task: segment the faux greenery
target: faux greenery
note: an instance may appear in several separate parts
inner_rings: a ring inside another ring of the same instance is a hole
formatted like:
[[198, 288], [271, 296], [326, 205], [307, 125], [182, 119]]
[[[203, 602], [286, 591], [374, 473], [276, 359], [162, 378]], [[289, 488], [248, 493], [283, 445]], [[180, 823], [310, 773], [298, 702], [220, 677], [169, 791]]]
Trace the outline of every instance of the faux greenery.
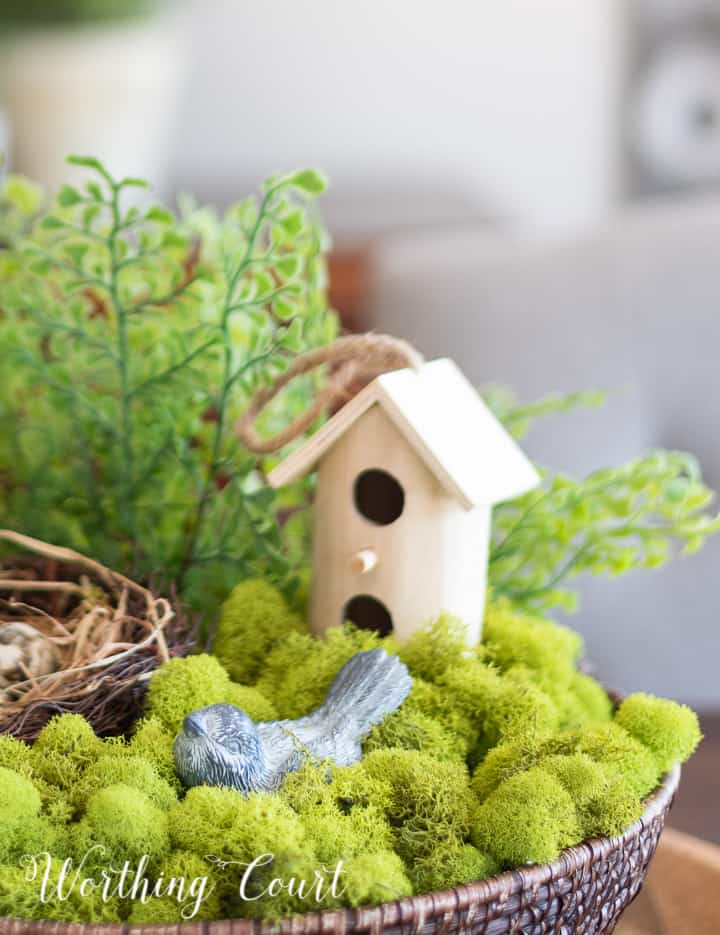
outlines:
[[[347, 628], [334, 630], [322, 641], [298, 629], [298, 620], [264, 581], [240, 584], [226, 605], [220, 625], [228, 666], [245, 654], [266, 660], [253, 668], [244, 685], [233, 681], [217, 659], [207, 655], [172, 660], [152, 677], [145, 713], [130, 739], [98, 739], [81, 716], [64, 715], [51, 720], [32, 749], [9, 737], [0, 737], [0, 916], [90, 921], [179, 922], [181, 907], [175, 899], [159, 898], [142, 903], [116, 897], [39, 901], [38, 886], [16, 871], [20, 855], [48, 850], [58, 858], [82, 858], [92, 846], [103, 845], [105, 854], [91, 853], [85, 872], [150, 855], [146, 876], [208, 875], [215, 887], [201, 906], [199, 919], [246, 917], [271, 919], [320, 908], [365, 905], [481, 879], [505, 868], [554, 859], [562, 848], [598, 834], [616, 834], [640, 816], [645, 798], [672, 763], [688, 758], [700, 739], [697, 718], [688, 708], [646, 695], [631, 695], [614, 714], [603, 688], [574, 668], [582, 648], [578, 635], [554, 623], [513, 611], [505, 601], [489, 606], [482, 645], [471, 653], [458, 622], [445, 618], [418, 633], [399, 650], [393, 641]], [[199, 706], [242, 696], [242, 705], [256, 718], [302, 716], [319, 703], [342, 663], [360, 648], [379, 644], [403, 657], [416, 679], [413, 691], [397, 713], [372, 730], [361, 762], [345, 769], [312, 762], [287, 777], [279, 793], [244, 796], [230, 788], [196, 787], [183, 796], [172, 768], [172, 741], [183, 715]], [[343, 896], [318, 903], [285, 892], [251, 901], [238, 899], [239, 867], [267, 852], [276, 858], [254, 883], [257, 888], [275, 876], [313, 879], [314, 869], [343, 861]], [[258, 607], [264, 608], [267, 627], [256, 628]]]
[[[707, 537], [720, 529], [720, 518], [707, 510], [715, 494], [704, 485], [697, 461], [689, 454], [673, 451], [653, 451], [617, 467], [600, 469], [579, 480], [544, 468], [542, 487], [495, 509], [489, 573], [494, 595], [510, 597], [515, 605], [541, 611], [558, 605], [569, 611], [577, 608], [577, 593], [567, 587], [569, 579], [583, 572], [616, 576], [634, 568], [655, 568], [666, 562], [673, 553], [673, 544], [678, 544], [687, 555], [699, 549]], [[582, 393], [548, 397], [528, 406], [516, 406], [507, 392], [489, 392], [489, 401], [510, 432], [520, 438], [535, 418], [561, 413], [579, 406], [598, 406], [604, 401], [601, 393]]]
[[[260, 196], [236, 203], [223, 216], [183, 198], [177, 215], [157, 204], [130, 204], [129, 195], [144, 182], [115, 178], [95, 159], [73, 159], [89, 172], [82, 189], [65, 186], [47, 209], [37, 186], [11, 175], [0, 196], [0, 354], [7, 375], [0, 390], [0, 416], [17, 429], [0, 439], [0, 507], [5, 525], [91, 553], [109, 565], [169, 588], [172, 584], [204, 610], [207, 620], [234, 582], [260, 573], [300, 600], [307, 573], [311, 478], [277, 494], [264, 486], [259, 459], [239, 447], [232, 427], [257, 385], [278, 373], [297, 350], [331, 341], [337, 327], [325, 299], [324, 235], [312, 206], [325, 181], [309, 169], [267, 180]], [[582, 572], [615, 576], [636, 567], [652, 568], [667, 560], [676, 545], [690, 553], [720, 527], [720, 521], [708, 511], [711, 496], [691, 455], [661, 450], [578, 479], [543, 468], [543, 488], [495, 508], [489, 574], [493, 594], [531, 611], [575, 607], [578, 599], [569, 581]], [[516, 405], [508, 392], [493, 390], [486, 397], [508, 429], [519, 438], [533, 420], [603, 401], [597, 392], [551, 396], [529, 405]], [[315, 383], [307, 379], [296, 381], [264, 422], [270, 432], [305, 408]]]
[[0, 9], [0, 22], [6, 22], [11, 25], [28, 26], [78, 24], [112, 20], [121, 20], [146, 15], [161, 4], [161, 0], [4, 0]]
[[[325, 303], [324, 235], [316, 220], [312, 201], [325, 187], [317, 172], [301, 171], [268, 179], [260, 195], [232, 205], [222, 216], [184, 200], [179, 217], [157, 204], [133, 203], [130, 195], [146, 184], [133, 178], [116, 179], [95, 159], [74, 158], [69, 161], [89, 171], [84, 188], [64, 187], [48, 210], [41, 210], [38, 190], [14, 176], [5, 183], [0, 236], [8, 248], [0, 253], [0, 346], [4, 375], [0, 406], [3, 419], [16, 427], [0, 439], [0, 507], [4, 523], [90, 553], [107, 564], [185, 591], [191, 577], [203, 576], [205, 602], [208, 580], [229, 567], [232, 581], [261, 569], [288, 587], [294, 556], [276, 518], [280, 508], [289, 516], [303, 500], [289, 491], [276, 498], [260, 481], [257, 458], [242, 450], [234, 435], [233, 424], [257, 386], [283, 370], [290, 354], [333, 338], [336, 324]], [[312, 381], [297, 380], [283, 401], [282, 420], [306, 406]]]

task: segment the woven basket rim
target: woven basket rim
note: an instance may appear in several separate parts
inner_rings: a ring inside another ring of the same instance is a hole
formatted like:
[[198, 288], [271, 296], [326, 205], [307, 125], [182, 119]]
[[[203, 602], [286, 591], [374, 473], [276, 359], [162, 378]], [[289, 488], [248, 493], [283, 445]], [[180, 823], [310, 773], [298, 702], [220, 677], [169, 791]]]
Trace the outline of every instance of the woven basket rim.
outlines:
[[[646, 801], [645, 808], [639, 819], [615, 837], [597, 837], [567, 848], [552, 862], [509, 870], [480, 881], [365, 908], [330, 910], [308, 913], [274, 923], [259, 923], [247, 919], [184, 923], [179, 925], [114, 923], [70, 923], [26, 921], [27, 928], [19, 931], [57, 935], [79, 935], [86, 932], [95, 935], [166, 935], [170, 932], [202, 935], [229, 935], [230, 931], [239, 935], [251, 932], [255, 935], [275, 935], [279, 932], [327, 933], [352, 931], [355, 924], [369, 931], [380, 931], [389, 926], [415, 923], [414, 931], [422, 931], [422, 923], [449, 912], [460, 913], [477, 904], [501, 903], [522, 890], [538, 888], [604, 858], [612, 851], [642, 834], [646, 827], [668, 810], [677, 791], [681, 773], [680, 765], [676, 765]], [[25, 921], [0, 917], [0, 923], [16, 923]]]

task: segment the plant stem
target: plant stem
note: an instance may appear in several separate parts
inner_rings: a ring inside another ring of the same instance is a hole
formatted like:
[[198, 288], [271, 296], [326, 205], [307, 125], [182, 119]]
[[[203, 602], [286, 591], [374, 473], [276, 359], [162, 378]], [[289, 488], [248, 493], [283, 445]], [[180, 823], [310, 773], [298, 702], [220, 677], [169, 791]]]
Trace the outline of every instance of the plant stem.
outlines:
[[253, 262], [253, 252], [265, 218], [269, 203], [276, 190], [274, 186], [266, 192], [262, 200], [256, 220], [248, 236], [243, 258], [229, 278], [220, 325], [224, 342], [223, 367], [217, 419], [214, 432], [210, 458], [201, 487], [195, 512], [190, 524], [177, 578], [177, 586], [181, 588], [186, 575], [194, 561], [197, 545], [209, 503], [224, 439], [229, 396], [232, 387], [241, 372], [245, 372], [268, 355], [269, 351], [247, 361], [240, 370], [233, 373], [232, 339], [228, 329], [234, 308], [235, 293], [242, 276]]
[[121, 444], [124, 462], [124, 469], [121, 490], [121, 510], [126, 522], [131, 541], [135, 547], [137, 543], [136, 532], [135, 505], [132, 494], [135, 474], [132, 416], [132, 396], [130, 384], [129, 359], [128, 312], [121, 299], [118, 280], [121, 260], [118, 254], [118, 239], [122, 226], [119, 201], [120, 186], [114, 180], [111, 184], [112, 196], [111, 202], [112, 226], [108, 240], [111, 261], [109, 288], [111, 299], [115, 308], [117, 325], [117, 366], [120, 382], [120, 400]]

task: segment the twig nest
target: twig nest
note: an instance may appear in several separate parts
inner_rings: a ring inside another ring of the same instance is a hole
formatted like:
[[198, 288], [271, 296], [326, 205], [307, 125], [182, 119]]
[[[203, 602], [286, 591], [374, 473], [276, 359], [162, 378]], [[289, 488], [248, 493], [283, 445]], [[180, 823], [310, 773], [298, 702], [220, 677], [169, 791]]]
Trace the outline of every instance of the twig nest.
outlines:
[[54, 644], [43, 634], [30, 624], [16, 621], [0, 624], [0, 701], [7, 694], [6, 690], [16, 683], [25, 682], [57, 671], [61, 664], [60, 655]]

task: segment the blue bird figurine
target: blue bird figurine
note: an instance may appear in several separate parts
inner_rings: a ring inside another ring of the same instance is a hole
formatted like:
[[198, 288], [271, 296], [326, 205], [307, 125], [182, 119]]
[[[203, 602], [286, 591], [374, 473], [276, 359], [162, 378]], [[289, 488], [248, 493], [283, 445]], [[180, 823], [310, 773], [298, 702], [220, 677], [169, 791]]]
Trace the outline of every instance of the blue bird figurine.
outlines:
[[186, 786], [209, 785], [232, 787], [245, 794], [277, 790], [286, 774], [298, 770], [307, 755], [318, 760], [332, 759], [342, 767], [361, 760], [361, 742], [372, 727], [398, 708], [408, 695], [413, 683], [405, 664], [381, 648], [355, 654], [342, 668], [330, 686], [324, 703], [311, 714], [296, 720], [283, 720], [255, 723], [241, 708], [228, 704], [215, 704], [188, 714], [174, 743], [174, 757], [178, 775]]

